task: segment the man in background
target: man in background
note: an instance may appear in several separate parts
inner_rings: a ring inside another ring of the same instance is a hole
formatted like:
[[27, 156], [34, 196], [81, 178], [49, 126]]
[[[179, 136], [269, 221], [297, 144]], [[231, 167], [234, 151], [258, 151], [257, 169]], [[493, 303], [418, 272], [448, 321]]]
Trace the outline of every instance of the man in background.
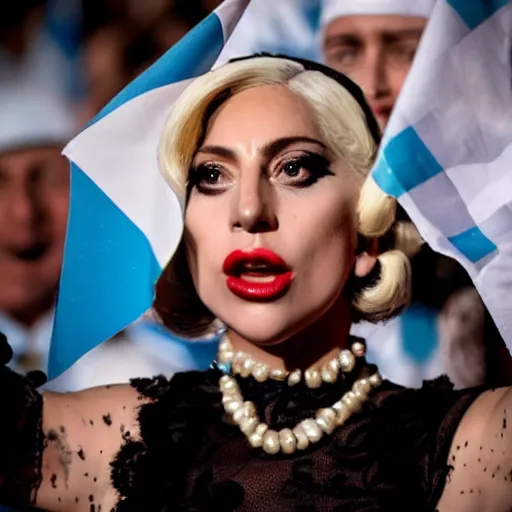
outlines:
[[53, 322], [53, 310], [61, 268], [66, 229], [69, 200], [69, 166], [65, 158], [60, 155], [63, 143], [74, 133], [73, 121], [60, 99], [37, 88], [21, 84], [0, 86], [0, 100], [3, 108], [0, 117], [0, 330], [6, 334], [15, 352], [13, 363], [18, 370], [25, 371], [45, 368]]
[[[423, 380], [433, 378], [447, 372], [458, 388], [483, 384], [490, 377], [486, 373], [486, 347], [484, 336], [485, 323], [484, 306], [463, 269], [455, 262], [424, 247], [420, 254], [412, 258], [413, 272], [413, 302], [401, 316], [389, 322], [377, 325], [362, 324], [354, 326], [353, 332], [367, 339], [370, 359], [378, 364], [384, 375], [395, 382], [412, 387], [420, 386]], [[319, 30], [323, 62], [347, 75], [361, 87], [383, 132], [412, 65], [423, 32], [437, 0], [323, 0]], [[454, 290], [458, 291], [447, 301]]]
[[[35, 369], [46, 371], [65, 241], [69, 203], [70, 183], [69, 161], [61, 155], [62, 147], [73, 137], [76, 127], [74, 113], [61, 97], [38, 86], [3, 84], [0, 88], [1, 113], [0, 118], [0, 331], [6, 335], [14, 351], [11, 366], [22, 374]], [[127, 381], [131, 378], [163, 374], [170, 376], [179, 371], [207, 368], [215, 356], [218, 337], [189, 341], [173, 335], [166, 330], [151, 316], [147, 315], [112, 339], [87, 354], [62, 376], [47, 384], [48, 389], [60, 391], [74, 391], [88, 387]]]
[[344, 73], [354, 80], [362, 89], [382, 130], [386, 127], [392, 110], [410, 69], [424, 29], [436, 0], [324, 0], [321, 16], [320, 28], [323, 58], [327, 65]]

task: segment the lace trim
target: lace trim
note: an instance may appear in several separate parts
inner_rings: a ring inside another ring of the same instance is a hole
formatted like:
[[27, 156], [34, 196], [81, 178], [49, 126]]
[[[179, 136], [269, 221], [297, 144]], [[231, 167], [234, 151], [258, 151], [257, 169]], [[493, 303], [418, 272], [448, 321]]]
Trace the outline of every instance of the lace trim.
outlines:
[[2, 418], [0, 422], [0, 503], [24, 509], [34, 503], [42, 478], [42, 457], [44, 446], [44, 439], [42, 423], [42, 415], [43, 403], [42, 396], [35, 390], [32, 379], [23, 377], [5, 367], [0, 369], [0, 401], [2, 409]]
[[[238, 431], [221, 421], [223, 413], [217, 384], [219, 371], [180, 373], [169, 382], [164, 378], [136, 380], [132, 383], [140, 393], [153, 399], [153, 403], [142, 406], [139, 417], [142, 441], [129, 441], [122, 448], [112, 464], [112, 480], [121, 497], [115, 512], [155, 511], [164, 512], [194, 510], [232, 512], [239, 509], [266, 511], [297, 510], [299, 505], [308, 510], [335, 510], [371, 511], [396, 510], [397, 504], [406, 501], [411, 510], [433, 510], [442, 492], [448, 470], [447, 457], [452, 438], [462, 416], [481, 390], [454, 392], [448, 379], [440, 379], [428, 383], [420, 390], [408, 390], [386, 382], [360, 415], [330, 438], [293, 458], [268, 464], [268, 474], [252, 474], [250, 469], [254, 455]], [[273, 423], [284, 425], [304, 413], [304, 407], [317, 408], [319, 402], [331, 399], [339, 390], [327, 385], [318, 390], [278, 389], [279, 383], [262, 386], [249, 380], [244, 386], [246, 396], [258, 393], [263, 415]], [[239, 479], [228, 469], [236, 466], [246, 468], [246, 476]], [[261, 482], [265, 482], [265, 493], [261, 494]], [[329, 470], [320, 473], [318, 464]], [[261, 456], [255, 464], [262, 464]]]

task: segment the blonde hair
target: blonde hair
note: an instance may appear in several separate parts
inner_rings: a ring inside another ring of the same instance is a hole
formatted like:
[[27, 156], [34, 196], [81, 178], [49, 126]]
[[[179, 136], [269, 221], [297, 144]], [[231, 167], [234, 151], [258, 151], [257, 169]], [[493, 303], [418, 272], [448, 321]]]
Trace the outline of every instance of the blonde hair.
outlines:
[[[308, 102], [315, 112], [324, 143], [346, 161], [354, 171], [363, 177], [367, 177], [376, 155], [376, 141], [369, 131], [363, 110], [350, 92], [332, 78], [319, 71], [305, 69], [302, 64], [285, 58], [259, 57], [230, 63], [195, 80], [174, 104], [163, 131], [159, 149], [159, 165], [164, 178], [185, 203], [189, 170], [196, 152], [204, 138], [208, 121], [218, 107], [230, 97], [247, 88], [265, 85], [284, 86]], [[154, 307], [164, 324], [175, 332], [189, 336], [199, 336], [207, 333], [214, 320], [213, 314], [206, 308], [197, 295], [188, 269], [184, 248], [182, 243], [157, 283]], [[404, 253], [392, 247], [378, 255], [378, 273], [365, 280], [354, 280], [354, 304], [356, 320], [378, 321], [392, 317], [410, 301], [411, 273], [408, 259]], [[360, 234], [366, 239], [384, 239], [395, 225], [396, 201], [382, 192], [369, 177], [363, 186], [357, 213]], [[398, 248], [401, 231], [395, 231], [393, 246]]]

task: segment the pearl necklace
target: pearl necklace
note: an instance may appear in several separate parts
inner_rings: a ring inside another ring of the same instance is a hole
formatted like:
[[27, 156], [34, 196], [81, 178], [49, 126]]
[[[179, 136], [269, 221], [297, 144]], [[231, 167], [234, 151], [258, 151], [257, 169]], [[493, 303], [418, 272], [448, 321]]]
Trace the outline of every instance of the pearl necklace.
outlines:
[[[225, 411], [239, 427], [253, 448], [261, 448], [269, 455], [280, 453], [292, 454], [299, 450], [305, 450], [312, 444], [317, 443], [326, 434], [330, 434], [338, 427], [344, 424], [354, 413], [359, 411], [362, 405], [368, 398], [369, 393], [381, 384], [382, 380], [381, 375], [377, 372], [367, 378], [363, 378], [356, 380], [351, 389], [330, 407], [318, 410], [314, 418], [307, 418], [296, 425], [293, 429], [285, 428], [278, 431], [270, 429], [268, 425], [260, 421], [255, 404], [250, 401], [244, 401], [239, 385], [233, 376], [225, 374], [219, 379], [219, 385], [222, 395], [222, 403]], [[244, 374], [250, 375], [253, 369], [249, 370], [242, 363], [240, 368], [245, 368]], [[279, 380], [284, 380], [279, 373]], [[224, 338], [223, 342], [228, 339]]]
[[352, 371], [356, 363], [356, 358], [363, 357], [367, 351], [364, 341], [356, 337], [349, 350], [341, 350], [337, 356], [318, 369], [313, 367], [307, 369], [304, 373], [299, 369], [288, 371], [281, 369], [271, 369], [267, 364], [257, 361], [250, 355], [241, 351], [235, 351], [226, 333], [219, 344], [218, 357], [218, 364], [225, 373], [235, 373], [246, 379], [251, 375], [259, 382], [263, 382], [269, 379], [280, 381], [287, 380], [289, 386], [293, 386], [299, 383], [303, 376], [307, 386], [312, 389], [319, 388], [323, 382], [332, 383], [336, 382], [340, 371], [347, 373]]

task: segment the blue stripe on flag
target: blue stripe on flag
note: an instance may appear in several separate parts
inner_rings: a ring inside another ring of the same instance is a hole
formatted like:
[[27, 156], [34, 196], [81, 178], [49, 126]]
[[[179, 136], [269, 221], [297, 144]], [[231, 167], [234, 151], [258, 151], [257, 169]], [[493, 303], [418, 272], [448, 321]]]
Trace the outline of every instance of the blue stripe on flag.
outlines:
[[106, 340], [119, 332], [150, 307], [153, 297], [153, 284], [159, 276], [161, 269], [145, 236], [107, 196], [86, 175], [77, 165], [71, 164], [71, 203], [67, 239], [50, 356], [49, 379], [53, 378], [69, 368], [77, 359], [97, 345], [99, 340]]
[[170, 49], [154, 64], [132, 82], [108, 103], [90, 122], [88, 126], [92, 125], [122, 105], [138, 96], [156, 88], [196, 77], [210, 70], [217, 58], [224, 44], [224, 36], [221, 22], [216, 13], [212, 13], [206, 18]]
[[473, 263], [475, 263], [492, 253], [497, 249], [496, 245], [489, 239], [485, 236], [479, 228], [475, 226], [455, 236], [448, 237], [448, 239], [455, 248]]
[[449, 5], [457, 12], [469, 29], [473, 29], [491, 17], [494, 13], [507, 4], [510, 0], [446, 0]]
[[399, 318], [403, 352], [418, 365], [426, 364], [433, 355], [438, 347], [437, 311], [426, 306], [418, 302], [413, 302], [404, 312]]
[[412, 127], [409, 127], [388, 141], [383, 150], [373, 174], [375, 181], [384, 192], [394, 197], [398, 197], [432, 178], [443, 171], [442, 167]]

